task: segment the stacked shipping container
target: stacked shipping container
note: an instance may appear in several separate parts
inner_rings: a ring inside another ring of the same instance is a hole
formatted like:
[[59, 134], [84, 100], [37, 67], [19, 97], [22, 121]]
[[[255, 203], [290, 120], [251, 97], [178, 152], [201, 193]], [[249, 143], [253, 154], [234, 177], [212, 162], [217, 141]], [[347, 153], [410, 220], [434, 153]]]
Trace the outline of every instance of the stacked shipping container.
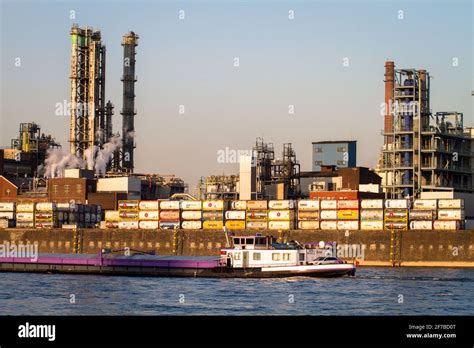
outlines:
[[300, 200], [298, 203], [298, 214], [297, 212], [298, 220], [298, 229], [319, 229], [319, 223], [320, 211], [319, 213], [320, 204], [319, 200]]
[[164, 200], [160, 201], [159, 208], [160, 208], [159, 215], [159, 229], [180, 229], [180, 201]]
[[259, 231], [268, 229], [268, 201], [264, 200], [253, 200], [251, 201], [247, 201], [246, 208], [247, 208], [246, 219], [246, 225], [247, 229]]
[[384, 203], [383, 199], [363, 199], [360, 203], [361, 210], [360, 211], [360, 230], [384, 230]]

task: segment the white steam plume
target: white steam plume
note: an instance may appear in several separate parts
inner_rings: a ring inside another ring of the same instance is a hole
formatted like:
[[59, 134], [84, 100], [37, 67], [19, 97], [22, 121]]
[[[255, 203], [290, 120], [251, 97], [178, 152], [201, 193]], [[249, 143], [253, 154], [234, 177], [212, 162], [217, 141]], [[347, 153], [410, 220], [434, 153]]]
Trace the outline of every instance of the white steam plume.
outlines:
[[44, 165], [45, 176], [51, 178], [58, 177], [62, 177], [64, 174], [64, 169], [73, 168], [84, 168], [85, 162], [81, 159], [72, 154], [68, 151], [61, 148], [53, 148], [47, 150], [47, 156], [45, 160]]
[[117, 135], [112, 137], [108, 143], [104, 144], [103, 149], [98, 150], [95, 160], [95, 171], [98, 176], [105, 174], [107, 165], [111, 159], [114, 153], [117, 149], [122, 147], [122, 142], [121, 137]]

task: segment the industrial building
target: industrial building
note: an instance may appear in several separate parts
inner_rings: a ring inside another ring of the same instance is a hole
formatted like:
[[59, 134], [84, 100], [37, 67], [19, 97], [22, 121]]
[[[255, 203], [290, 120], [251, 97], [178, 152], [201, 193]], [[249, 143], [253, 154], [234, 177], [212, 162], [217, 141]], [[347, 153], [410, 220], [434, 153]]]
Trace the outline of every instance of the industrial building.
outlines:
[[465, 129], [463, 122], [463, 114], [455, 111], [430, 113], [430, 75], [426, 70], [408, 69], [395, 69], [394, 61], [387, 61], [385, 65], [385, 110], [383, 136], [384, 140], [378, 171], [382, 179], [382, 186], [388, 198], [419, 197], [422, 192], [429, 191], [452, 190], [463, 192], [472, 192], [472, 138], [470, 129]]
[[20, 123], [19, 128], [19, 134], [17, 138], [11, 139], [11, 144], [10, 148], [0, 149], [0, 174], [9, 177], [31, 177], [38, 174], [38, 166], [42, 164], [46, 157], [48, 149], [61, 147], [51, 135], [46, 135], [41, 132], [41, 127], [37, 124], [32, 122], [30, 123]]
[[312, 171], [321, 171], [321, 166], [335, 166], [339, 168], [349, 168], [356, 167], [357, 159], [357, 141], [321, 141], [312, 143]]

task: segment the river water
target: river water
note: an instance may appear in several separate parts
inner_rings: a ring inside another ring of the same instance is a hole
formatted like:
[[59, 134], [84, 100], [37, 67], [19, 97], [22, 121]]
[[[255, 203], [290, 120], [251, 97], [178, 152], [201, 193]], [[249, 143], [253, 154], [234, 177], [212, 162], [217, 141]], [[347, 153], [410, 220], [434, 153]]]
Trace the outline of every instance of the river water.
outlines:
[[474, 269], [394, 268], [359, 268], [355, 277], [333, 278], [239, 279], [169, 278], [44, 274], [0, 273], [0, 315], [474, 315]]

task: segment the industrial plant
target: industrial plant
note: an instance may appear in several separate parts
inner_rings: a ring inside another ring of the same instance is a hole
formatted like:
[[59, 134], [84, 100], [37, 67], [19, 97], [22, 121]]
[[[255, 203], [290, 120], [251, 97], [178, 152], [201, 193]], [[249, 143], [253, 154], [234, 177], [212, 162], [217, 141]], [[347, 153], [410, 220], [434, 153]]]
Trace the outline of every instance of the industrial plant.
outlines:
[[[357, 140], [319, 140], [311, 143], [312, 155], [311, 171], [302, 171], [300, 162], [291, 143], [284, 143], [280, 156], [272, 143], [258, 137], [250, 153], [240, 156], [238, 171], [228, 174], [223, 173], [202, 177], [196, 189], [192, 191], [178, 176], [135, 172], [135, 151], [140, 151], [135, 142], [135, 120], [138, 111], [135, 105], [136, 59], [139, 36], [131, 31], [122, 36], [123, 57], [121, 130], [114, 131], [113, 124], [115, 104], [106, 98], [106, 61], [107, 51], [100, 31], [74, 24], [70, 30], [71, 44], [70, 69], [70, 119], [69, 150], [64, 150], [53, 136], [41, 133], [41, 127], [33, 122], [20, 124], [18, 137], [12, 140], [10, 148], [0, 149], [0, 202], [77, 204], [98, 206], [95, 221], [98, 225], [103, 219], [98, 211], [116, 211], [116, 218], [130, 219], [132, 214], [119, 215], [120, 202], [132, 202], [160, 200], [219, 202], [223, 212], [237, 202], [269, 201], [352, 200], [351, 209], [359, 209], [359, 200], [393, 200], [397, 209], [404, 209], [398, 220], [383, 215], [384, 203], [377, 203], [377, 223], [368, 223], [369, 229], [409, 228], [410, 214], [411, 201], [422, 207], [426, 204], [419, 200], [454, 200], [456, 209], [462, 209], [451, 218], [459, 222], [453, 225], [456, 229], [464, 225], [461, 220], [474, 218], [473, 203], [473, 147], [474, 132], [463, 124], [463, 114], [456, 111], [430, 111], [430, 73], [422, 69], [396, 69], [393, 61], [385, 61], [385, 111], [383, 129], [383, 143], [379, 162], [374, 169], [357, 166]], [[273, 224], [283, 229], [292, 229], [298, 226], [337, 229], [337, 224], [319, 223], [320, 218], [312, 215], [319, 224], [299, 221], [296, 214], [290, 213], [294, 223], [286, 225]], [[431, 201], [426, 225], [415, 223], [432, 229], [438, 217], [430, 215], [440, 207]], [[358, 214], [350, 213], [353, 224], [342, 224], [343, 228], [358, 228], [363, 225]], [[250, 225], [267, 220], [266, 205], [257, 214]], [[172, 221], [173, 228], [181, 228], [179, 206], [171, 210], [178, 210]], [[222, 220], [222, 224], [207, 223], [221, 228], [227, 225]], [[441, 208], [446, 209], [450, 203], [443, 202]], [[208, 221], [220, 221], [221, 217], [215, 217]], [[194, 213], [201, 219], [206, 214]], [[139, 228], [138, 223], [126, 225]], [[195, 223], [186, 225], [199, 226]]]

